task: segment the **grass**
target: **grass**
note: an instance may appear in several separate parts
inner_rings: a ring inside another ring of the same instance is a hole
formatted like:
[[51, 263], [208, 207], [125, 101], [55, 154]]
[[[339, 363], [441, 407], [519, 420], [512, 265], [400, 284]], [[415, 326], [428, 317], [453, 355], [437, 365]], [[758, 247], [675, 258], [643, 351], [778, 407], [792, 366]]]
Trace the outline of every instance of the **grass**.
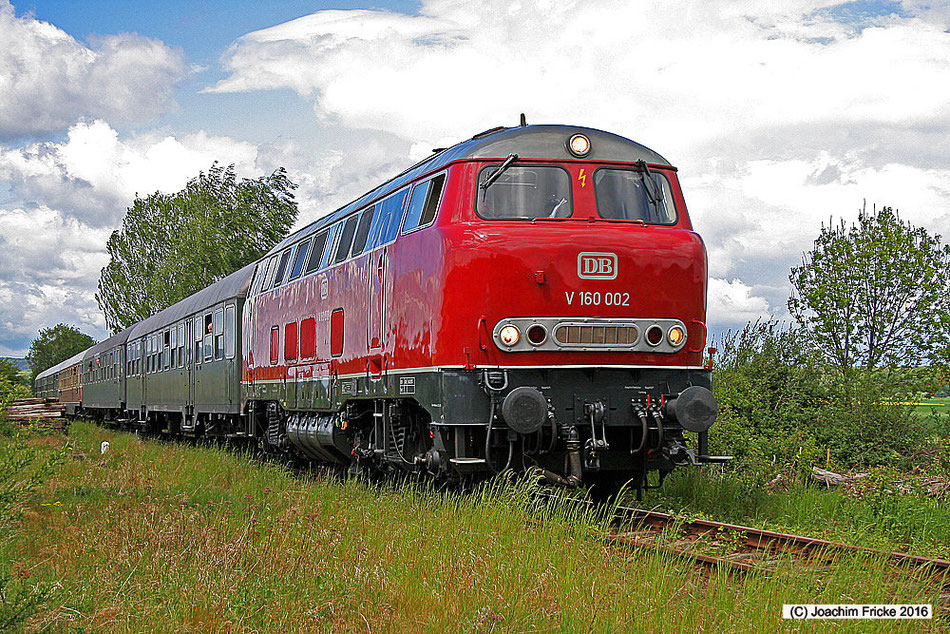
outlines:
[[[922, 588], [874, 560], [851, 560], [824, 574], [795, 567], [741, 576], [702, 572], [680, 560], [652, 553], [623, 551], [603, 542], [604, 517], [559, 507], [531, 508], [529, 483], [496, 481], [472, 494], [443, 493], [416, 486], [384, 487], [292, 473], [287, 467], [210, 447], [142, 440], [78, 422], [71, 427], [71, 456], [48, 480], [0, 545], [0, 572], [13, 578], [5, 602], [32, 587], [52, 590], [22, 626], [29, 630], [76, 631], [315, 631], [676, 632], [815, 631], [825, 624], [781, 621], [782, 603], [936, 603], [935, 591]], [[945, 612], [935, 621], [837, 621], [839, 631], [917, 631], [950, 626]], [[57, 438], [32, 440], [35, 452], [56, 451]], [[112, 446], [103, 456], [97, 450], [104, 439]]]
[[682, 514], [699, 516], [884, 550], [909, 552], [918, 555], [950, 559], [950, 505], [921, 493], [897, 495], [884, 491], [889, 475], [873, 473], [863, 497], [858, 498], [838, 489], [828, 489], [816, 484], [792, 486], [785, 490], [769, 491], [748, 486], [733, 474], [708, 469], [682, 470], [669, 477], [661, 490], [652, 494], [645, 502]]

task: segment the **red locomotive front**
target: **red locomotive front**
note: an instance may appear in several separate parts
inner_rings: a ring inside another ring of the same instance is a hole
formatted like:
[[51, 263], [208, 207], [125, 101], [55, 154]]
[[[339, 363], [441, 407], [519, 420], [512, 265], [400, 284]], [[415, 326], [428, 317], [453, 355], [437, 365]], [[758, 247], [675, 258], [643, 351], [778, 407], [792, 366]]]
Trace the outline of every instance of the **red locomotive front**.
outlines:
[[[702, 240], [692, 230], [675, 170], [663, 157], [636, 143], [602, 131], [564, 126], [528, 126], [491, 131], [437, 154], [322, 221], [289, 237], [259, 269], [245, 313], [247, 400], [272, 446], [356, 467], [419, 470], [446, 477], [537, 466], [548, 479], [564, 484], [632, 480], [639, 489], [652, 468], [666, 474], [675, 464], [705, 459], [705, 434], [717, 415], [708, 371], [701, 366], [705, 337], [706, 256]], [[686, 447], [683, 431], [699, 432], [700, 456]]]

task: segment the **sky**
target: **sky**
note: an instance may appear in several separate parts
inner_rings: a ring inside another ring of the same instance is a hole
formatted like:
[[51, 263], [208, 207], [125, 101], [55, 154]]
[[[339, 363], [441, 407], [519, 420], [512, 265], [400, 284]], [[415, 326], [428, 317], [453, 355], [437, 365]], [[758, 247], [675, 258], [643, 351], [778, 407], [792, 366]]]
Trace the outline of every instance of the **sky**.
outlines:
[[950, 239], [950, 0], [863, 1], [635, 0], [434, 0], [386, 2], [231, 1], [227, 2], [0, 1], [0, 356], [23, 356], [39, 329], [66, 322], [99, 339], [108, 334], [94, 295], [100, 271], [108, 261], [105, 245], [137, 194], [175, 191], [215, 161], [235, 165], [240, 176], [253, 178], [285, 166], [296, 184], [300, 227], [349, 201], [430, 152], [497, 125], [515, 125], [523, 111], [530, 123], [562, 123], [602, 128], [656, 149], [678, 167], [691, 219], [706, 243], [709, 260], [708, 320], [712, 333], [733, 329], [759, 317], [787, 318], [788, 268], [800, 263], [824, 223], [855, 220], [861, 206], [893, 206], [903, 218]]

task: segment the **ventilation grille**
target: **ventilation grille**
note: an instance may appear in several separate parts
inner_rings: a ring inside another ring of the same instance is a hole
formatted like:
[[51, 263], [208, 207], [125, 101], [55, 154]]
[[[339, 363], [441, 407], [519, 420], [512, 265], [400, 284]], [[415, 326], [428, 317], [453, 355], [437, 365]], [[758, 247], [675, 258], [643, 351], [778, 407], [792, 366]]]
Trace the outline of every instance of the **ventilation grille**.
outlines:
[[555, 337], [561, 345], [579, 345], [583, 346], [598, 345], [632, 345], [636, 343], [639, 336], [639, 332], [636, 326], [584, 325], [576, 325], [566, 324], [558, 327], [555, 332]]

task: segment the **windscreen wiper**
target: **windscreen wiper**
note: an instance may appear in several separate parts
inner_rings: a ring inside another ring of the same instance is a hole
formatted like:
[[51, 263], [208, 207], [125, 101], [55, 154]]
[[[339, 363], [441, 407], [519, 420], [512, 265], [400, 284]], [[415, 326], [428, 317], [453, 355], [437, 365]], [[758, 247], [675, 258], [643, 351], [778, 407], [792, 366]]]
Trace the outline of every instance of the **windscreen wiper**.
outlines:
[[635, 164], [639, 171], [648, 199], [655, 209], [658, 217], [660, 216], [660, 194], [657, 190], [658, 186], [654, 178], [653, 174], [644, 160], [640, 159]]
[[511, 153], [508, 156], [496, 171], [489, 175], [484, 182], [479, 185], [481, 189], [485, 190], [499, 178], [508, 168], [515, 161], [519, 158], [517, 154]]

